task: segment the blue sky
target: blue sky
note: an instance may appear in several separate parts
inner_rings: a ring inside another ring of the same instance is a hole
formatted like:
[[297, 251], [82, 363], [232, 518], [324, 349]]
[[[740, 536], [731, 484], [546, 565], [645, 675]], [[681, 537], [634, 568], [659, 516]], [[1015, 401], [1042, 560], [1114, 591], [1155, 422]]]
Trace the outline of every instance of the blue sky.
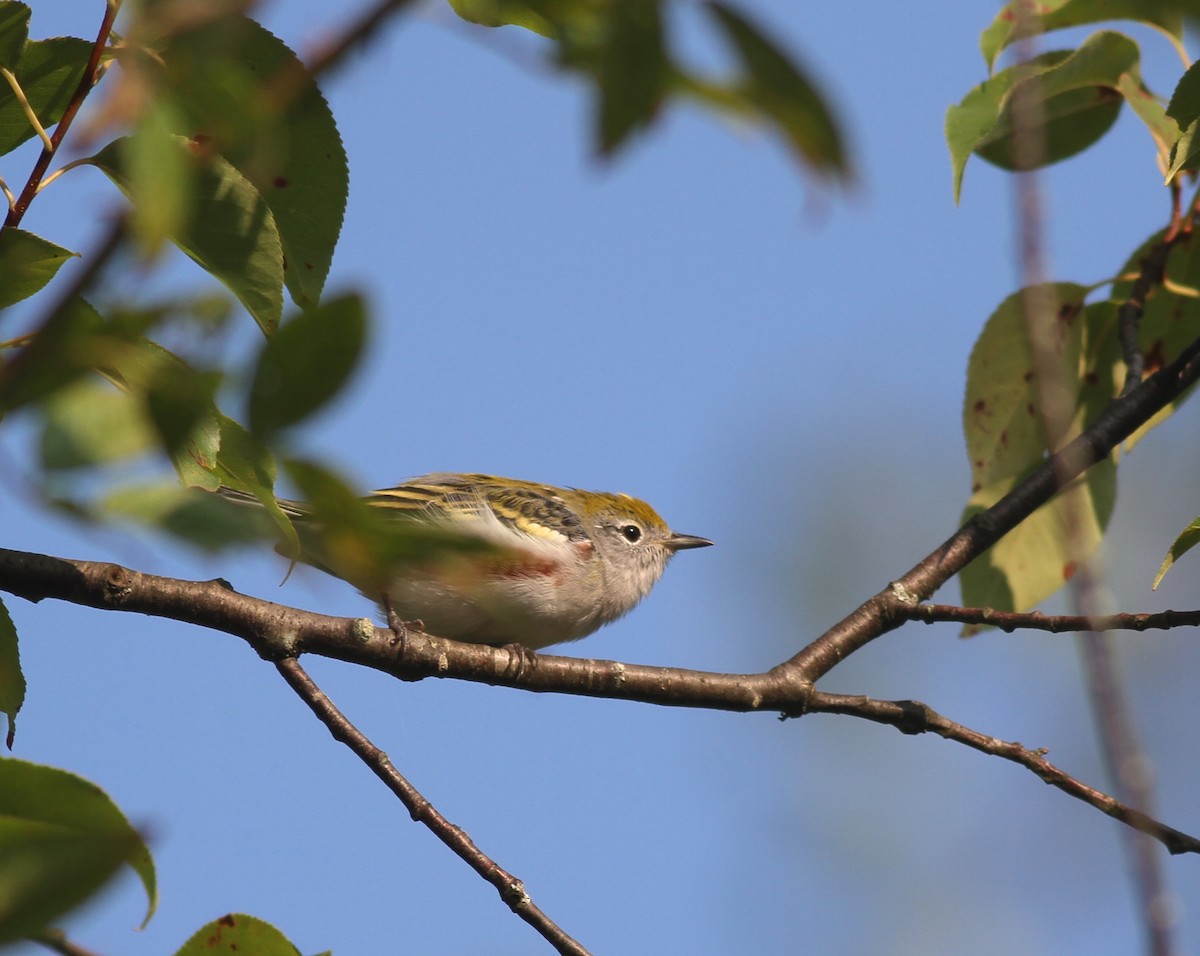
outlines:
[[[422, 5], [324, 85], [348, 149], [352, 193], [328, 289], [364, 289], [375, 321], [370, 356], [352, 387], [302, 438], [306, 451], [331, 458], [365, 488], [433, 470], [473, 470], [640, 495], [680, 530], [713, 538], [717, 547], [681, 555], [642, 608], [564, 653], [734, 672], [763, 670], [789, 655], [926, 554], [953, 530], [969, 489], [960, 410], [967, 354], [987, 315], [1016, 286], [1011, 179], [973, 159], [956, 208], [942, 129], [945, 108], [985, 76], [976, 38], [996, 9], [989, 3], [819, 5], [743, 3], [781, 35], [820, 79], [846, 126], [860, 184], [849, 197], [813, 190], [770, 136], [677, 108], [611, 165], [591, 156], [587, 92], [528, 57], [524, 43], [458, 23], [441, 5]], [[1139, 943], [1118, 827], [1015, 767], [952, 745], [842, 718], [712, 714], [438, 682], [406, 684], [331, 661], [304, 660], [316, 680], [437, 806], [525, 884], [548, 914], [597, 953], [859, 952], [924, 953], [1130, 953]], [[469, 870], [405, 815], [388, 793], [318, 725], [276, 675], [237, 640], [167, 622], [6, 598], [22, 634], [29, 693], [15, 754], [75, 771], [103, 786], [149, 838], [160, 871], [161, 911], [142, 933], [138, 884], [127, 876], [67, 925], [81, 944], [109, 953], [169, 953], [205, 921], [235, 910], [273, 921], [304, 951], [529, 954], [542, 945]], [[1103, 786], [1071, 637], [988, 635], [963, 643], [951, 628], [908, 627], [872, 645], [828, 675], [826, 689], [922, 701], [981, 731], [1051, 749], [1051, 760]], [[15, 479], [29, 472], [30, 436], [18, 420], [0, 439], [5, 545], [191, 578], [225, 577], [247, 594], [356, 617], [369, 609], [349, 587], [301, 569], [280, 589], [284, 565], [267, 550], [208, 559], [127, 527], [83, 528], [32, 508]], [[1088, 283], [1115, 273], [1130, 249], [1164, 222], [1167, 201], [1142, 127], [1126, 112], [1101, 146], [1045, 175], [1052, 277]], [[1188, 407], [1122, 462], [1117, 513], [1105, 558], [1116, 603], [1131, 610], [1194, 606], [1200, 560], [1181, 563], [1155, 595], [1148, 585], [1171, 538], [1197, 512]], [[1135, 710], [1157, 769], [1163, 819], [1198, 831], [1190, 701], [1200, 660], [1190, 633], [1121, 637]], [[45, 191], [23, 225], [83, 251], [116, 193], [96, 171], [82, 168]], [[327, 4], [296, 0], [261, 6], [262, 21], [301, 53], [343, 21]], [[95, 34], [101, 0], [34, 2], [33, 36]], [[1152, 83], [1168, 93], [1179, 64], [1161, 36], [1137, 30]], [[1164, 863], [1179, 901], [1200, 899], [1195, 860]], [[202, 286], [206, 279], [181, 256], [161, 282]], [[21, 183], [34, 153], [0, 158], [0, 176]], [[1181, 904], [1182, 949], [1200, 949], [1197, 915]], [[699, 56], [713, 55], [693, 9], [681, 21]]]

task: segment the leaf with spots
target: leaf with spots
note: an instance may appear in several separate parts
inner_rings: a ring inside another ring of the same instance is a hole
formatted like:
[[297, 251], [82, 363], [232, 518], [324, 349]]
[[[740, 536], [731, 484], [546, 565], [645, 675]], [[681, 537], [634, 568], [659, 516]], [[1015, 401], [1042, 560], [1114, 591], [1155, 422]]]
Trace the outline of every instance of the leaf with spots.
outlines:
[[974, 491], [1026, 471], [1031, 465], [1041, 461], [1047, 446], [1041, 419], [1024, 309], [1031, 302], [1037, 309], [1037, 325], [1044, 330], [1047, 346], [1054, 356], [1060, 379], [1077, 384], [1082, 377], [1081, 354], [1085, 324], [1080, 318], [1086, 287], [1068, 283], [1044, 285], [1010, 295], [987, 321], [973, 349], [968, 363], [963, 422]]
[[[992, 608], [1003, 611], [1028, 611], [1059, 590], [1073, 574], [1079, 562], [1091, 556], [1102, 539], [1112, 514], [1116, 491], [1116, 465], [1111, 458], [1098, 463], [1047, 504], [1042, 506], [959, 574], [964, 606]], [[965, 521], [996, 503], [1025, 477], [1016, 474], [974, 492], [962, 516]], [[963, 634], [967, 637], [983, 628], [968, 625]]]
[[[1176, 359], [1184, 347], [1200, 335], [1200, 242], [1193, 234], [1173, 245], [1166, 260], [1163, 281], [1153, 283], [1147, 293], [1141, 318], [1138, 324], [1138, 342], [1145, 358], [1145, 375], [1149, 375]], [[1118, 306], [1129, 299], [1137, 276], [1142, 272], [1143, 264], [1163, 239], [1164, 233], [1159, 231], [1148, 238], [1130, 257], [1120, 270], [1121, 279], [1113, 284], [1110, 296]], [[1123, 447], [1129, 451], [1152, 429], [1166, 420], [1195, 392], [1189, 389], [1154, 415], [1125, 441]], [[1118, 382], [1124, 380], [1125, 364], [1118, 351], [1112, 357]]]
[[[1082, 304], [1088, 288], [1068, 283], [1038, 285], [1008, 297], [988, 320], [970, 356], [964, 414], [964, 431], [972, 474], [972, 493], [964, 514], [964, 521], [996, 503], [1044, 460], [1047, 449], [1057, 449], [1075, 437], [1115, 393], [1115, 309], [1112, 303]], [[1032, 515], [960, 574], [964, 604], [1014, 611], [1027, 611], [1061, 588], [1079, 562], [1091, 555], [1102, 539], [1112, 513], [1116, 484], [1115, 458], [1101, 462]], [[1062, 433], [1047, 441], [1041, 408], [1048, 401], [1065, 424]], [[1051, 360], [1040, 376], [1035, 376], [1029, 335], [1035, 334]], [[1044, 377], [1051, 392], [1047, 398], [1038, 387]], [[1034, 309], [1034, 321], [1026, 323], [1025, 309]]]
[[176, 952], [174, 956], [240, 956], [245, 953], [257, 956], [300, 956], [300, 951], [276, 928], [263, 920], [244, 914], [227, 914], [203, 926]]

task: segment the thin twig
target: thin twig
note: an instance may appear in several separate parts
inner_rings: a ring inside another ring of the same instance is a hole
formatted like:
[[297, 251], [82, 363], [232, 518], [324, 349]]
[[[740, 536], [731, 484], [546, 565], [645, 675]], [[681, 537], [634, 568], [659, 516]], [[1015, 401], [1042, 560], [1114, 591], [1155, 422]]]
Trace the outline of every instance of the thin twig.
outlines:
[[1038, 630], [1056, 633], [1095, 630], [1101, 631], [1122, 630], [1142, 631], [1200, 625], [1200, 610], [1180, 611], [1171, 610], [1152, 613], [1122, 613], [1091, 617], [1084, 615], [1047, 615], [1040, 612], [1006, 612], [989, 608], [967, 607], [939, 604], [921, 604], [916, 606], [903, 608], [898, 612], [908, 619], [925, 623], [946, 622], [993, 626], [1009, 633], [1019, 629]]
[[276, 661], [275, 665], [282, 677], [327, 728], [335, 739], [352, 750], [397, 797], [409, 812], [413, 820], [422, 823], [443, 843], [497, 889], [501, 898], [513, 912], [528, 923], [560, 953], [587, 956], [588, 951], [548, 917], [530, 898], [522, 881], [506, 871], [479, 849], [464, 830], [448, 821], [396, 768], [388, 756], [351, 723], [309, 676], [296, 659], [290, 657]]
[[41, 181], [57, 149], [88, 94], [93, 87], [102, 54], [111, 32], [117, 13], [117, 3], [106, 3], [105, 13], [87, 64], [72, 96], [50, 139], [50, 143], [43, 148], [23, 189], [10, 209], [3, 227], [18, 226], [37, 192]]
[[50, 929], [29, 938], [30, 941], [38, 943], [61, 956], [99, 956], [93, 951], [85, 948], [71, 941], [62, 930]]
[[1190, 237], [1191, 233], [1178, 227], [1178, 221], [1173, 217], [1171, 226], [1162, 239], [1151, 248], [1140, 264], [1140, 271], [1127, 298], [1121, 305], [1118, 311], [1117, 329], [1123, 357], [1127, 370], [1121, 393], [1126, 394], [1141, 381], [1145, 373], [1145, 356], [1138, 341], [1140, 322], [1150, 292], [1163, 285], [1166, 275], [1166, 264], [1171, 251], [1180, 239]]
[[405, 7], [411, 4], [414, 0], [380, 0], [377, 4], [342, 30], [334, 42], [319, 49], [307, 61], [307, 72], [310, 77], [321, 75], [338, 65], [351, 51], [371, 38], [389, 17], [399, 12]]
[[893, 726], [907, 734], [934, 733], [984, 753], [1011, 761], [1031, 771], [1048, 784], [1095, 807], [1141, 834], [1159, 841], [1171, 854], [1194, 853], [1200, 850], [1200, 842], [1195, 837], [1164, 825], [1147, 814], [1083, 783], [1045, 760], [1045, 750], [1028, 748], [1018, 742], [1011, 742], [985, 735], [952, 721], [918, 701], [883, 701], [865, 697], [831, 694], [819, 691], [814, 693], [807, 712], [833, 713], [856, 716]]
[[53, 152], [54, 146], [49, 136], [45, 130], [28, 100], [16, 76], [6, 68], [0, 67], [0, 75], [8, 84], [14, 96], [20, 105], [28, 121], [38, 137], [44, 143], [44, 148]]

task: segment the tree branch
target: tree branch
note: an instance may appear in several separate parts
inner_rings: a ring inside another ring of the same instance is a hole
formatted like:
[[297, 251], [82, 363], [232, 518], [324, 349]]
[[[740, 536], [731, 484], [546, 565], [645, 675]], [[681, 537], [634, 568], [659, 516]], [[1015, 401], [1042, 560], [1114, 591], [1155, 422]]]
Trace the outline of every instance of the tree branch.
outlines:
[[774, 670], [798, 671], [812, 682], [825, 674], [842, 659], [903, 622], [909, 611], [931, 596], [941, 586], [1091, 466], [1101, 460], [1155, 414], [1200, 379], [1200, 338], [1186, 346], [1176, 359], [1109, 404], [1084, 432], [1048, 459], [992, 507], [974, 516], [937, 548], [906, 573]]
[[118, 4], [106, 3], [104, 16], [85, 69], [68, 104], [56, 126], [48, 145], [44, 147], [37, 160], [24, 187], [9, 211], [2, 228], [18, 226], [35, 195], [52, 159], [84, 101], [94, 85], [102, 53], [110, 35], [118, 10]]
[[496, 889], [507, 906], [518, 916], [527, 922], [560, 953], [587, 956], [588, 951], [550, 919], [529, 897], [522, 881], [506, 871], [479, 849], [466, 832], [446, 819], [395, 767], [389, 757], [348, 720], [311, 678], [293, 656], [275, 662], [276, 667], [284, 679], [327, 728], [335, 740], [347, 746], [401, 801], [414, 821], [422, 823], [442, 842]]
[[78, 561], [0, 548], [0, 589], [34, 601], [53, 598], [102, 609], [141, 613], [220, 630], [246, 640], [260, 656], [279, 663], [306, 652], [367, 666], [407, 681], [431, 677], [466, 680], [527, 690], [739, 712], [772, 711], [791, 717], [820, 712], [844, 714], [891, 725], [908, 734], [930, 732], [1020, 764], [1069, 795], [1163, 842], [1173, 852], [1200, 852], [1200, 841], [1141, 814], [1047, 763], [1042, 753], [971, 730], [914, 701], [884, 701], [818, 692], [794, 667], [779, 667], [763, 673], [739, 675], [538, 654], [450, 641], [409, 629], [402, 652], [393, 632], [366, 619], [347, 619], [299, 610], [236, 593], [225, 581], [193, 582], [139, 573], [110, 563]]
[[1040, 612], [1005, 612], [987, 608], [968, 607], [940, 604], [921, 604], [900, 609], [898, 613], [910, 620], [927, 623], [946, 622], [994, 626], [1008, 633], [1018, 629], [1040, 630], [1056, 633], [1094, 630], [1099, 631], [1129, 630], [1140, 631], [1200, 625], [1200, 610], [1176, 611], [1172, 610], [1152, 613], [1121, 613], [1098, 616], [1076, 615], [1047, 615]]
[[984, 753], [1011, 761], [1030, 770], [1046, 783], [1098, 809], [1107, 815], [1160, 842], [1173, 854], [1200, 852], [1200, 840], [1161, 823], [1144, 813], [1072, 777], [1045, 759], [1045, 750], [1028, 748], [1018, 742], [1009, 742], [983, 734], [950, 720], [919, 701], [886, 701], [814, 691], [808, 711], [850, 715], [894, 726], [905, 734], [934, 733]]

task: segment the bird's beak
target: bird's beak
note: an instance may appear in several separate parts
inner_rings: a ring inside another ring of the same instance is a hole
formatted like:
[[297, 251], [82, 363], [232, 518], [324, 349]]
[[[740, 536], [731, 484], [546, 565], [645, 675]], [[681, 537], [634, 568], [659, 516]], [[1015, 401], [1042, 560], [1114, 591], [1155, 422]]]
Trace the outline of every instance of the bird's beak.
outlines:
[[715, 543], [708, 539], [702, 537], [678, 533], [673, 533], [665, 542], [666, 546], [673, 551], [691, 549], [711, 546]]

